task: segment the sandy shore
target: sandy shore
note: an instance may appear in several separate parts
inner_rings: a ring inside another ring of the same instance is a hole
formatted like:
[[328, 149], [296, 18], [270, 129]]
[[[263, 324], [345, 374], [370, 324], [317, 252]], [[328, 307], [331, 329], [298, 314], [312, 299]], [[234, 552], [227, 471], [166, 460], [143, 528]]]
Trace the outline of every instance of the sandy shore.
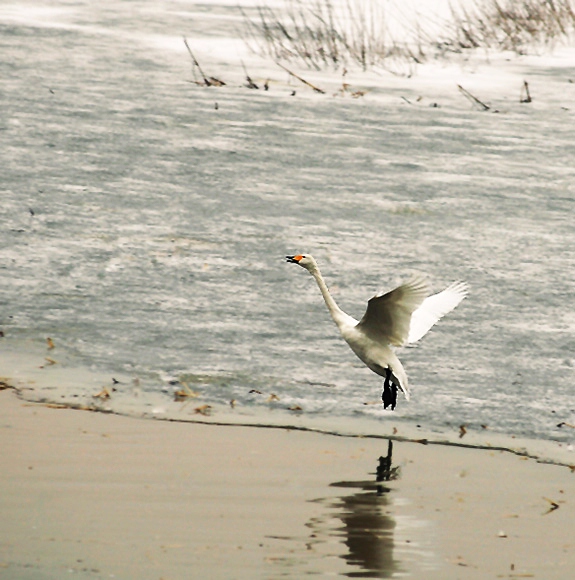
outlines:
[[568, 468], [542, 464], [506, 453], [407, 443], [394, 443], [391, 470], [375, 481], [379, 458], [388, 454], [388, 442], [283, 430], [182, 424], [55, 408], [24, 402], [8, 389], [0, 394], [0, 429], [2, 444], [0, 467], [0, 578], [39, 580], [69, 578], [96, 579], [102, 578], [173, 580], [185, 578], [246, 579], [302, 578], [306, 575], [383, 578], [400, 577], [435, 579], [515, 578], [568, 579], [575, 568], [575, 476]]

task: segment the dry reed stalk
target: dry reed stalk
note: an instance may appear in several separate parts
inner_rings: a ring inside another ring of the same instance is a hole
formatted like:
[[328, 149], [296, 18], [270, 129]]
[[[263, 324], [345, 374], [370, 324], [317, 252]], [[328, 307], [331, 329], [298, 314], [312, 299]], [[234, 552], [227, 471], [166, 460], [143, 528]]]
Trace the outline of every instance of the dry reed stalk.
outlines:
[[325, 91], [319, 88], [306, 80], [300, 76], [296, 74], [280, 63], [278, 62], [275, 63], [292, 76], [304, 84], [308, 86], [314, 90], [316, 92], [323, 94], [325, 94]]
[[197, 69], [201, 76], [203, 82], [198, 81], [194, 80], [195, 83], [200, 85], [203, 84], [206, 86], [225, 86], [226, 83], [214, 77], [207, 77], [204, 73], [198, 61], [191, 50], [186, 38], [183, 39], [185, 45], [192, 60], [192, 62], [195, 68], [192, 69], [195, 79], [195, 70]]
[[331, 66], [335, 69], [358, 65], [364, 70], [374, 67], [381, 67], [392, 73], [397, 66], [415, 66], [427, 60], [431, 54], [459, 53], [479, 48], [515, 51], [521, 53], [535, 46], [545, 45], [551, 46], [558, 41], [575, 38], [575, 0], [475, 0], [464, 5], [458, 0], [453, 0], [450, 21], [444, 24], [444, 32], [432, 33], [415, 21], [409, 35], [415, 39], [411, 42], [397, 41], [389, 31], [384, 5], [380, 0], [348, 0], [337, 8], [332, 0], [286, 0], [285, 7], [277, 9], [266, 6], [256, 6], [256, 17], [251, 17], [242, 9], [245, 27], [244, 39], [255, 52], [272, 57], [274, 61], [299, 61], [309, 68], [320, 70]]
[[485, 111], [490, 110], [489, 106], [480, 100], [468, 91], [458, 84], [457, 86], [460, 92], [474, 104], [478, 106], [481, 110]]

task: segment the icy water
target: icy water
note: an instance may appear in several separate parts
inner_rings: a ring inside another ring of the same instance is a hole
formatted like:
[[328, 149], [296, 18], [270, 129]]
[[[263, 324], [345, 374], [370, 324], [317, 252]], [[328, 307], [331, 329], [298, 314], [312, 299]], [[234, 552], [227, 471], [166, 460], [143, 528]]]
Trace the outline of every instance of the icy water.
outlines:
[[[110, 400], [94, 400], [94, 385], [79, 381], [34, 395], [65, 402], [103, 405], [113, 410], [195, 420], [211, 405], [211, 420], [314, 426], [352, 433], [408, 433], [457, 439], [464, 424], [467, 440], [499, 436], [558, 442], [568, 449], [575, 436], [574, 424], [575, 274], [575, 142], [575, 66], [526, 68], [513, 79], [528, 78], [534, 103], [519, 104], [519, 83], [510, 93], [497, 70], [482, 69], [483, 93], [491, 97], [492, 110], [480, 112], [450, 82], [422, 73], [409, 80], [383, 74], [365, 77], [365, 97], [335, 96], [341, 78], [336, 74], [313, 77], [330, 88], [326, 95], [315, 94], [273, 65], [247, 53], [237, 33], [241, 20], [236, 7], [176, 2], [22, 2], [0, 6], [2, 54], [0, 203], [0, 324], [4, 353], [32, 353], [44, 368], [35, 374], [56, 377], [60, 367], [107, 376]], [[427, 275], [435, 291], [460, 278], [470, 283], [470, 296], [415, 347], [399, 353], [411, 380], [412, 401], [401, 399], [394, 414], [380, 409], [381, 379], [362, 366], [338, 335], [312, 278], [302, 269], [284, 262], [285, 254], [313, 253], [342, 309], [360, 319], [367, 299], [416, 271]], [[228, 81], [222, 88], [194, 85], [184, 34], [207, 72]], [[270, 91], [250, 90], [243, 86], [240, 52], [260, 83], [270, 77]], [[173, 396], [184, 384], [199, 397], [176, 403]], [[45, 383], [35, 375], [37, 391]], [[57, 347], [48, 351], [47, 336]]]

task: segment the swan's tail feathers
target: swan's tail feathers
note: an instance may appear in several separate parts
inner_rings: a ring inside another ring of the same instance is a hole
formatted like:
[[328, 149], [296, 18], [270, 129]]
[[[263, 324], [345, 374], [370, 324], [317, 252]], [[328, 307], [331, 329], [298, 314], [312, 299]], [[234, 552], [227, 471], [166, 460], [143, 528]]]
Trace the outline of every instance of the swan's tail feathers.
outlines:
[[403, 387], [397, 377], [392, 372], [391, 368], [387, 367], [383, 386], [382, 399], [384, 409], [391, 408], [389, 409], [394, 410], [396, 406], [398, 389], [404, 393], [406, 400], [409, 400], [409, 393], [407, 389]]

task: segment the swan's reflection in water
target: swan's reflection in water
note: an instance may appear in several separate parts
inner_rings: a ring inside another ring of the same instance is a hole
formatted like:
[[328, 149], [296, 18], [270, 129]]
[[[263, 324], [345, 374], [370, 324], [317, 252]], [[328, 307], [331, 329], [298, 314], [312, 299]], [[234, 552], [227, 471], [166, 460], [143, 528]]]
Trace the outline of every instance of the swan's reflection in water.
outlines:
[[308, 524], [313, 530], [312, 536], [319, 542], [325, 541], [326, 536], [337, 537], [347, 547], [347, 553], [340, 555], [352, 568], [343, 575], [353, 578], [389, 578], [400, 569], [399, 563], [394, 556], [394, 532], [396, 524], [393, 518], [387, 513], [389, 488], [385, 483], [399, 476], [399, 467], [392, 467], [393, 442], [389, 439], [387, 456], [379, 458], [377, 466], [375, 479], [359, 481], [342, 481], [331, 484], [332, 487], [360, 490], [353, 494], [319, 501], [326, 504], [329, 509], [326, 517], [316, 519]]

